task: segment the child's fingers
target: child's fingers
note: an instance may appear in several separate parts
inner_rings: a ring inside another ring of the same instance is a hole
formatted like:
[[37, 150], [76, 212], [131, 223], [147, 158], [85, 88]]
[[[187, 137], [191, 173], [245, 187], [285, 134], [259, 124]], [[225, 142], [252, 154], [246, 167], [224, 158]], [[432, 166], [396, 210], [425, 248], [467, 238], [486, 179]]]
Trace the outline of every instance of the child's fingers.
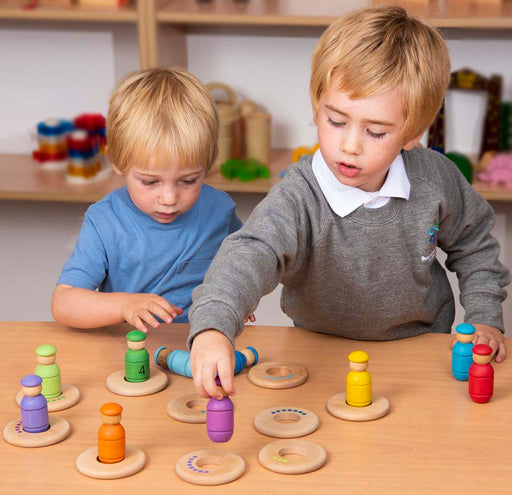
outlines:
[[160, 324], [149, 310], [140, 310], [137, 316], [144, 322], [148, 324], [152, 327], [157, 329], [160, 325]]
[[223, 396], [220, 390], [215, 381], [216, 373], [216, 368], [209, 366], [204, 366], [201, 372], [202, 382], [203, 387], [206, 392], [207, 396], [216, 398], [220, 400]]
[[500, 342], [498, 345], [498, 348], [495, 359], [497, 363], [503, 362], [505, 360], [507, 353], [506, 346], [504, 342]]
[[[155, 296], [155, 298], [152, 304], [152, 306], [160, 308], [164, 310], [169, 315], [173, 318], [177, 317], [177, 315], [183, 313], [176, 310], [179, 309], [172, 305], [164, 298], [160, 296]], [[164, 317], [163, 319], [160, 315], [157, 315], [165, 321], [167, 321]]]
[[234, 378], [234, 370], [233, 372], [234, 367], [232, 366], [230, 361], [222, 361], [218, 363], [218, 374], [223, 390], [229, 395], [235, 395]]
[[136, 316], [131, 320], [133, 321], [128, 321], [129, 324], [134, 327], [138, 330], [143, 331], [141, 332], [147, 333], [148, 331], [147, 327], [146, 327], [141, 319], [137, 316]]
[[171, 305], [171, 306], [175, 312], [179, 315], [183, 314], [184, 310], [183, 309], [178, 307], [174, 305]]
[[154, 303], [150, 305], [149, 310], [151, 313], [159, 318], [163, 321], [169, 324], [173, 322], [173, 317], [171, 313], [157, 303]]

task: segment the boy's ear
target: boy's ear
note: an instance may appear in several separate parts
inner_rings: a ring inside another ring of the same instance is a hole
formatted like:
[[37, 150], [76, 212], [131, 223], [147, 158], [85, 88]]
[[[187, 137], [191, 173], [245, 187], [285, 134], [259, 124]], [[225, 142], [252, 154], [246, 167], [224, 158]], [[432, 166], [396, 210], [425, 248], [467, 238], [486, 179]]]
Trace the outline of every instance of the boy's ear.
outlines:
[[422, 133], [421, 133], [404, 144], [402, 147], [403, 150], [407, 150], [407, 151], [412, 149], [416, 146], [417, 146], [422, 137], [424, 133], [423, 131]]
[[313, 105], [312, 112], [313, 110], [313, 119], [314, 123], [318, 126], [317, 118], [318, 116], [317, 107], [316, 109]]
[[123, 175], [122, 171], [118, 169], [119, 168], [115, 165], [111, 163], [111, 165], [114, 171], [117, 175]]

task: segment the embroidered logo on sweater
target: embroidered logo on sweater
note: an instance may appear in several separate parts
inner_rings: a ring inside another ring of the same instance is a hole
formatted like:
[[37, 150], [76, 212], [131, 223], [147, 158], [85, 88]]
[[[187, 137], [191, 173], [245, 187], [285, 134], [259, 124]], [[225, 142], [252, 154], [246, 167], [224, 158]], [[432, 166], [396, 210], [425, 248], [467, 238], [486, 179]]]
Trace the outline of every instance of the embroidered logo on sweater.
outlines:
[[438, 237], [439, 227], [439, 219], [436, 219], [432, 227], [428, 228], [429, 241], [434, 247], [433, 251], [427, 256], [421, 256], [422, 262], [431, 262], [435, 257]]

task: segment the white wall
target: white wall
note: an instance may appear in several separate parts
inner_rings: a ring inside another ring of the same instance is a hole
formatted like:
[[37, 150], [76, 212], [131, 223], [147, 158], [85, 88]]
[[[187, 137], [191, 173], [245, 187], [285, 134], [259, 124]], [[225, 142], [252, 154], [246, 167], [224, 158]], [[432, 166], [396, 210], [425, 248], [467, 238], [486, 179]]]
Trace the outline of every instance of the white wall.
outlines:
[[[85, 111], [106, 112], [109, 94], [116, 81], [125, 73], [138, 67], [138, 53], [135, 27], [128, 25], [33, 23], [0, 21], [0, 106], [3, 117], [0, 121], [0, 152], [30, 153], [34, 145], [30, 140], [30, 132], [38, 121], [54, 116], [68, 118]], [[316, 131], [312, 123], [308, 91], [311, 54], [322, 30], [315, 28], [227, 28], [196, 28], [188, 36], [189, 69], [204, 82], [221, 81], [233, 86], [241, 99], [253, 99], [272, 115], [272, 135], [275, 147], [294, 147], [316, 143]], [[62, 265], [72, 249], [86, 204], [0, 201], [0, 320], [51, 320], [49, 305], [52, 288]], [[459, 32], [447, 31], [453, 70], [468, 66], [486, 76], [496, 72], [504, 75], [504, 99], [512, 100], [512, 66], [503, 62], [512, 59], [512, 39], [508, 33], [466, 33], [461, 40]], [[452, 92], [447, 100], [447, 149], [474, 154], [479, 150], [479, 123], [483, 117], [484, 100], [481, 96]], [[512, 205], [494, 204], [498, 214], [495, 232], [503, 247], [503, 261], [511, 267]], [[262, 301], [256, 314], [259, 324], [290, 324], [290, 320], [279, 311], [279, 289]], [[255, 194], [234, 194], [240, 218], [245, 219], [262, 196]], [[505, 302], [506, 326], [512, 330], [512, 298]], [[459, 308], [456, 321], [461, 321], [462, 314]]]

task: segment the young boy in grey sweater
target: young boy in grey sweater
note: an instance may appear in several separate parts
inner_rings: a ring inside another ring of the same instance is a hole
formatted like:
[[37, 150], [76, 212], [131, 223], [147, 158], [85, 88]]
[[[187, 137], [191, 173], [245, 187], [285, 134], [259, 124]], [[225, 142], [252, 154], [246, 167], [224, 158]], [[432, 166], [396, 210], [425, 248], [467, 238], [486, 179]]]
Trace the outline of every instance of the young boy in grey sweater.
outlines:
[[444, 40], [434, 29], [411, 17], [401, 7], [375, 7], [354, 12], [333, 23], [322, 36], [313, 56], [310, 92], [320, 148], [313, 157], [299, 162], [256, 208], [242, 229], [225, 239], [202, 284], [194, 290], [189, 341], [195, 389], [204, 396], [222, 397], [214, 381], [217, 372], [226, 393], [233, 394], [233, 339], [243, 331], [244, 319], [255, 309], [261, 297], [283, 282], [281, 306], [298, 327], [360, 340], [387, 340], [408, 337], [428, 332], [450, 333], [454, 317], [454, 299], [445, 271], [435, 256], [438, 247], [447, 253], [447, 269], [457, 272], [466, 321], [476, 326], [475, 342], [492, 345], [498, 363], [505, 358], [506, 350], [503, 335], [502, 301], [506, 298], [505, 286], [511, 281], [508, 270], [498, 261], [499, 245], [490, 233], [495, 221], [492, 208], [471, 187], [453, 163], [439, 153], [416, 146], [440, 108], [450, 77], [449, 54]]

